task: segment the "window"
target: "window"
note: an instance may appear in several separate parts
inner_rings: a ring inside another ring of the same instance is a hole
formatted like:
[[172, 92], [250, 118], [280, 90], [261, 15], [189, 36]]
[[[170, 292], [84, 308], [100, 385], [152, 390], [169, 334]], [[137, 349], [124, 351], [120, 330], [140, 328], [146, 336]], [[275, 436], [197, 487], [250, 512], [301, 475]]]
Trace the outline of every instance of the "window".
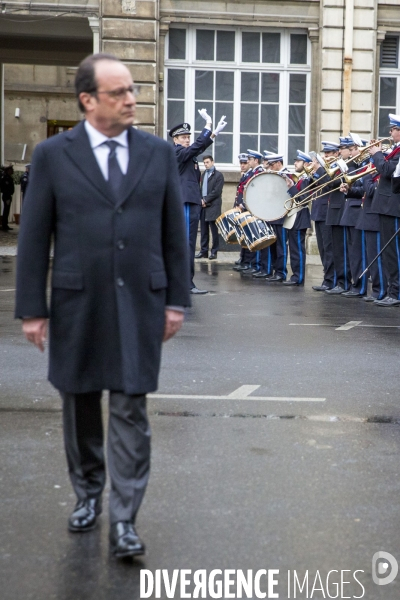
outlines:
[[388, 137], [388, 127], [389, 123], [388, 114], [400, 112], [400, 71], [399, 54], [398, 50], [399, 46], [399, 36], [387, 36], [382, 44], [381, 51], [380, 85], [379, 94], [379, 118], [378, 133], [379, 137]]
[[198, 108], [206, 108], [215, 123], [225, 114], [228, 125], [206, 152], [213, 153], [215, 161], [228, 169], [238, 164], [237, 155], [249, 148], [283, 153], [287, 163], [293, 164], [297, 149], [306, 150], [308, 146], [308, 135], [310, 80], [310, 50], [307, 35], [301, 32], [277, 31], [257, 31], [244, 28], [228, 29], [216, 29], [192, 26], [171, 28], [167, 37], [165, 121], [168, 132], [172, 126], [189, 121], [196, 136], [201, 130], [205, 122], [198, 114]]

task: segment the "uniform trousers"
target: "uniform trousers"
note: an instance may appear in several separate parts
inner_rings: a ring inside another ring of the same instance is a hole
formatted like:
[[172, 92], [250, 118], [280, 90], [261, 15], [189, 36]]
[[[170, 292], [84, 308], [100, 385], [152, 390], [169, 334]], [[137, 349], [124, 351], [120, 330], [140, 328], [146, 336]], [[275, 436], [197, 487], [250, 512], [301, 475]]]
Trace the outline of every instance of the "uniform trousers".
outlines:
[[[386, 296], [387, 288], [387, 277], [383, 265], [382, 256], [380, 256], [370, 268], [369, 271], [372, 281], [372, 296], [378, 299], [382, 299]], [[381, 250], [381, 236], [380, 232], [372, 231], [365, 231], [367, 265], [369, 264]]]
[[8, 225], [8, 220], [12, 201], [12, 197], [4, 197], [4, 194], [3, 196], [3, 211], [1, 223], [2, 223], [2, 229], [7, 229]]
[[361, 294], [366, 294], [367, 288], [368, 278], [366, 273], [359, 281], [359, 276], [365, 269], [367, 265], [365, 232], [352, 226], [345, 226], [348, 252], [350, 269], [352, 281], [351, 287], [351, 291], [355, 291]]
[[287, 273], [287, 252], [288, 230], [284, 229], [282, 224], [276, 224], [272, 223], [273, 230], [277, 238], [275, 245], [276, 249], [276, 257], [274, 263], [274, 269], [275, 275], [281, 277], [286, 281]]
[[186, 229], [189, 248], [189, 254], [191, 275], [190, 288], [191, 289], [195, 287], [194, 281], [195, 263], [195, 258], [196, 243], [201, 210], [200, 204], [184, 203], [184, 209]]
[[262, 271], [269, 275], [273, 274], [274, 263], [276, 256], [276, 243], [275, 243], [265, 248], [260, 251], [260, 266]]
[[[382, 254], [382, 259], [384, 270], [386, 271], [388, 279], [388, 288], [387, 292], [390, 297], [396, 299], [400, 299], [399, 291], [400, 289], [400, 247], [399, 236], [396, 236], [395, 238]], [[382, 247], [388, 242], [390, 238], [400, 226], [400, 220], [399, 218], [386, 215], [379, 215], [380, 223], [381, 241]]]
[[348, 253], [346, 231], [344, 226], [332, 225], [332, 239], [333, 259], [336, 278], [336, 284], [348, 291], [351, 285], [351, 277]]
[[295, 282], [300, 285], [304, 284], [305, 275], [306, 257], [305, 238], [306, 240], [306, 229], [296, 230], [292, 229], [287, 231], [288, 240], [290, 255], [290, 261], [292, 272], [290, 280]]
[[332, 237], [332, 228], [323, 221], [315, 221], [315, 229], [318, 248], [324, 272], [324, 277], [323, 284], [331, 288], [336, 285], [334, 264], [333, 260]]
[[[129, 395], [116, 391], [110, 391], [107, 454], [107, 462], [111, 485], [109, 500], [110, 524], [120, 521], [129, 521], [134, 522], [145, 492], [149, 477], [150, 461], [150, 429], [146, 409], [146, 395]], [[63, 419], [64, 439], [69, 475], [78, 500], [93, 498], [100, 498], [105, 485], [106, 475], [103, 445], [103, 430], [101, 410], [101, 392], [78, 394], [60, 392], [63, 402]]]
[[214, 254], [218, 252], [219, 246], [219, 242], [218, 229], [214, 221], [205, 221], [205, 210], [203, 207], [201, 210], [200, 222], [201, 230], [201, 253], [208, 254], [210, 237], [210, 231], [211, 229], [212, 240], [212, 244], [211, 253]]

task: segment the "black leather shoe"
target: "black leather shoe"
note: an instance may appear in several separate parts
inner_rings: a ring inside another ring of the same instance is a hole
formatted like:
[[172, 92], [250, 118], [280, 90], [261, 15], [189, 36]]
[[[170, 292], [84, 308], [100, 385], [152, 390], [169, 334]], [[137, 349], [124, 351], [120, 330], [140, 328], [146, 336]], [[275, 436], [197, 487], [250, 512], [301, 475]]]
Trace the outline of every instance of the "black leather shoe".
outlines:
[[333, 289], [324, 284], [322, 284], [318, 286], [312, 286], [312, 289], [315, 291], [325, 291], [331, 289]]
[[211, 253], [209, 257], [209, 260], [212, 260], [217, 259], [217, 253]]
[[299, 286], [300, 284], [298, 282], [290, 280], [286, 281], [283, 281], [283, 285], [288, 286]]
[[333, 288], [328, 290], [325, 290], [325, 293], [332, 295], [339, 295], [345, 292], [345, 289], [338, 285]]
[[102, 500], [94, 498], [87, 499], [78, 501], [74, 510], [70, 516], [68, 522], [68, 529], [72, 532], [85, 532], [93, 530], [96, 524], [96, 517], [102, 512], [101, 501]]
[[259, 271], [257, 272], [252, 274], [252, 278], [253, 277], [257, 279], [260, 279], [268, 277], [268, 274], [263, 271]]
[[145, 552], [145, 545], [140, 539], [133, 524], [129, 522], [122, 521], [112, 524], [109, 537], [112, 553], [118, 558], [143, 555]]
[[191, 295], [192, 294], [206, 294], [209, 292], [206, 290], [200, 290], [196, 287], [195, 287], [190, 290]]
[[250, 269], [243, 270], [240, 272], [244, 275], [253, 275], [259, 272], [260, 270], [253, 267], [250, 267]]
[[273, 276], [266, 277], [265, 280], [267, 282], [283, 282], [284, 280], [283, 278], [277, 275], [271, 275]]
[[396, 306], [400, 305], [400, 300], [395, 299], [388, 296], [380, 300], [375, 300], [374, 303], [379, 306], [388, 307]]
[[342, 294], [342, 296], [349, 298], [357, 298], [364, 297], [364, 294], [360, 294], [359, 292], [355, 291], [347, 291]]
[[242, 264], [244, 265], [240, 265], [235, 269], [239, 272], [247, 271], [251, 269], [252, 269], [251, 265], [247, 264]]
[[202, 258], [208, 258], [208, 253], [199, 252], [199, 253], [195, 255], [196, 260], [197, 259]]
[[240, 265], [242, 263], [242, 259], [240, 257], [236, 262], [235, 260], [235, 265]]

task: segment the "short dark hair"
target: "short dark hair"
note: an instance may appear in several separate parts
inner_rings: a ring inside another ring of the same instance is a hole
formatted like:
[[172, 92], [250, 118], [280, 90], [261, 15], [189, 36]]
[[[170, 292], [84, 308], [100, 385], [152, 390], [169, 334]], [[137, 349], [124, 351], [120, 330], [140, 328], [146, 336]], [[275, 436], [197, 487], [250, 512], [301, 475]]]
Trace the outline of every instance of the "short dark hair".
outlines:
[[87, 56], [81, 63], [78, 68], [75, 79], [75, 88], [76, 96], [78, 100], [78, 104], [81, 111], [86, 112], [79, 98], [80, 93], [84, 92], [95, 95], [97, 88], [97, 83], [95, 75], [95, 67], [96, 63], [105, 60], [120, 62], [118, 58], [111, 54], [105, 53], [98, 53]]
[[210, 155], [204, 155], [203, 158], [203, 162], [206, 159], [210, 159], [213, 163], [214, 161], [214, 160], [212, 156]]

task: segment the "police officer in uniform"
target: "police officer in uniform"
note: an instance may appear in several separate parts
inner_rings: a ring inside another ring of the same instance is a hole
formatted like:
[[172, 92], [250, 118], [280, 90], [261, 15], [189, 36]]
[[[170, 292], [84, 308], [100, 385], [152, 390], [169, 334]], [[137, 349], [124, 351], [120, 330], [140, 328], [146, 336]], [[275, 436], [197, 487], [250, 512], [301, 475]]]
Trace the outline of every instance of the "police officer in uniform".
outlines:
[[[392, 177], [398, 164], [400, 153], [400, 115], [389, 114], [390, 126], [389, 132], [395, 142], [395, 146], [387, 156], [384, 155], [380, 145], [374, 146], [369, 150], [380, 177], [378, 186], [369, 212], [379, 214], [382, 247], [387, 243], [400, 226], [400, 194], [392, 192]], [[399, 286], [400, 274], [399, 270], [400, 260], [400, 244], [397, 236], [382, 254], [382, 261], [388, 277], [388, 287], [387, 294], [383, 299], [374, 301], [377, 306], [385, 307], [398, 306], [400, 302], [400, 291]]]
[[213, 139], [227, 126], [223, 116], [212, 133], [212, 121], [207, 113], [206, 109], [202, 109], [198, 112], [206, 122], [204, 129], [194, 143], [190, 146], [190, 141], [191, 129], [189, 123], [182, 123], [172, 128], [168, 134], [172, 137], [175, 145], [176, 154], [181, 182], [181, 186], [184, 205], [186, 227], [189, 244], [191, 275], [190, 286], [191, 294], [205, 294], [208, 290], [199, 290], [195, 285], [193, 280], [194, 276], [194, 262], [196, 242], [202, 204], [202, 200], [200, 188], [200, 172], [197, 157], [201, 154], [213, 143]]
[[[247, 153], [240, 153], [238, 156], [240, 166], [241, 176], [238, 184], [234, 203], [232, 208], [240, 208], [240, 210], [245, 210], [243, 203], [243, 194], [244, 184], [246, 180], [246, 174], [251, 170], [248, 163], [248, 157]], [[241, 248], [241, 252], [239, 258], [235, 263], [236, 266], [242, 264], [244, 256], [244, 248]], [[235, 271], [237, 269], [234, 267]]]

